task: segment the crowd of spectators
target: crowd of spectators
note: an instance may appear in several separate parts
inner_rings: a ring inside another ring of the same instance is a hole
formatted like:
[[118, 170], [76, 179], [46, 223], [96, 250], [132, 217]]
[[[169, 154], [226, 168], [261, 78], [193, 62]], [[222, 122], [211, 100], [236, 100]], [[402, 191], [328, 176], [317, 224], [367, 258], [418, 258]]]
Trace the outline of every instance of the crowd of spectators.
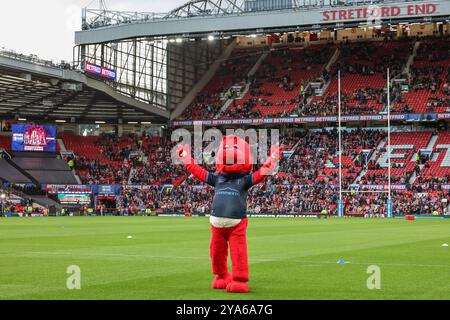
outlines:
[[15, 214], [21, 216], [47, 216], [49, 211], [45, 208], [39, 207], [25, 206], [21, 204], [18, 204], [10, 202], [6, 202], [4, 207], [0, 212], [0, 216], [6, 214]]
[[326, 47], [312, 47], [301, 50], [298, 48], [282, 48], [271, 51], [270, 56], [264, 61], [251, 80], [249, 91], [246, 96], [233, 107], [228, 109], [224, 116], [226, 118], [239, 118], [255, 116], [255, 113], [260, 113], [259, 107], [277, 107], [276, 110], [281, 110], [281, 112], [275, 111], [279, 116], [283, 116], [287, 115], [300, 104], [305, 102], [307, 95], [312, 93], [308, 85], [312, 80], [316, 80], [324, 70], [324, 66], [330, 58], [335, 49], [331, 46]]
[[386, 38], [381, 42], [340, 42], [339, 47], [341, 52], [339, 61], [335, 64], [335, 70], [341, 70], [341, 77], [347, 73], [354, 74], [366, 75], [383, 74], [386, 78], [386, 72], [389, 67], [391, 78], [402, 72], [408, 56], [413, 52], [414, 46], [414, 40], [406, 39], [404, 40], [390, 41]]
[[[338, 172], [336, 164], [337, 146], [336, 129], [335, 130], [287, 131], [282, 134], [282, 143], [288, 151], [294, 151], [291, 155], [282, 159], [278, 174], [267, 178], [266, 182], [253, 188], [250, 192], [248, 209], [250, 214], [269, 213], [306, 213], [318, 213], [325, 212], [336, 215], [338, 196]], [[156, 186], [149, 188], [131, 190], [127, 189], [122, 192], [123, 200], [122, 206], [132, 211], [140, 205], [164, 212], [190, 213], [205, 214], [209, 213], [213, 192], [212, 188], [189, 177], [180, 186], [163, 188]], [[386, 173], [369, 173], [373, 170], [381, 170], [374, 162], [364, 162], [360, 155], [360, 151], [374, 149], [386, 135], [382, 130], [369, 130], [355, 129], [343, 132], [343, 156], [351, 159], [343, 165], [344, 178], [343, 183], [344, 190], [352, 190], [356, 175], [365, 167], [368, 171], [360, 185], [378, 184], [384, 181]], [[386, 193], [355, 192], [344, 193], [344, 210], [348, 215], [364, 214], [375, 215], [386, 214]], [[414, 202], [414, 209], [421, 213], [436, 211], [443, 213], [446, 206], [439, 201], [445, 198], [443, 190], [436, 197], [434, 191], [429, 191], [434, 195], [429, 195], [419, 186], [408, 186], [407, 190], [394, 192], [393, 200], [395, 212], [408, 213], [407, 208], [396, 203], [397, 199], [403, 199], [404, 194], [421, 194], [420, 199]], [[394, 175], [392, 183], [407, 184], [401, 175]], [[209, 166], [208, 170], [214, 170], [214, 166]]]
[[[387, 170], [380, 168], [379, 164], [373, 165], [373, 163], [370, 163], [368, 172], [361, 178], [359, 183], [366, 185], [384, 185], [388, 183]], [[403, 170], [398, 174], [391, 174], [391, 183], [404, 184], [408, 184], [412, 174], [412, 171], [407, 170]], [[392, 165], [395, 167], [395, 164]]]
[[238, 49], [233, 52], [229, 59], [223, 62], [216, 73], [202, 91], [198, 93], [191, 105], [186, 109], [178, 119], [185, 120], [212, 119], [217, 115], [227, 99], [237, 99], [237, 93], [232, 86], [244, 86], [249, 81], [248, 72], [262, 54], [259, 50]]
[[27, 200], [23, 198], [19, 197], [12, 193], [10, 188], [2, 189], [0, 187], [0, 194], [2, 195], [0, 198], [0, 217], [7, 215], [32, 216], [37, 216], [48, 215], [48, 209], [44, 207], [38, 206], [33, 206], [32, 201]]
[[413, 112], [413, 107], [409, 104], [408, 103], [402, 94], [399, 94], [396, 100], [397, 100], [395, 104], [392, 106], [391, 111], [391, 112], [396, 113], [407, 114]]
[[144, 133], [143, 135], [131, 134], [124, 137], [118, 137], [114, 135], [103, 134], [94, 144], [101, 150], [102, 158], [75, 157], [75, 168], [83, 184], [158, 184], [171, 183], [176, 179], [180, 177], [183, 173], [179, 166], [174, 165], [171, 160], [171, 151], [174, 145], [167, 139], [161, 138], [153, 139]]
[[[314, 47], [303, 49], [296, 47], [274, 48], [253, 76], [247, 76], [248, 67], [252, 66], [250, 62], [254, 64], [257, 60], [247, 59], [230, 60], [233, 63], [224, 63], [220, 70], [229, 74], [233, 75], [234, 79], [227, 86], [215, 85], [211, 91], [211, 85], [207, 85], [203, 91], [199, 93], [192, 104], [179, 118], [181, 120], [194, 119], [209, 119], [219, 116], [224, 119], [233, 118], [245, 118], [260, 117], [264, 115], [258, 107], [276, 107], [274, 113], [282, 116], [287, 115], [298, 105], [304, 101], [308, 94], [311, 95], [311, 88], [307, 87], [310, 81], [318, 79], [323, 71], [323, 67], [330, 58], [335, 49], [331, 46], [324, 47]], [[249, 90], [243, 98], [228, 92], [230, 84], [239, 82], [244, 85], [249, 84]], [[218, 113], [224, 103], [223, 96], [233, 101], [224, 112]], [[220, 72], [212, 79], [222, 79]]]
[[144, 189], [140, 189], [135, 187], [123, 187], [120, 194], [120, 201], [117, 206], [118, 212], [129, 214], [137, 213], [138, 209], [143, 207], [148, 208], [155, 210], [161, 207], [161, 195], [162, 191], [159, 186], [153, 185], [155, 186], [148, 186]]
[[243, 102], [239, 102], [235, 98], [232, 103], [232, 108], [228, 108], [228, 109], [224, 111], [221, 117], [224, 118], [233, 118], [237, 119], [248, 118], [261, 118], [262, 116], [260, 112], [255, 108], [259, 102], [267, 103], [269, 101], [262, 98], [251, 98]]
[[444, 71], [444, 66], [427, 66], [415, 67], [413, 66], [410, 71], [411, 75], [411, 81], [410, 85], [411, 89], [415, 91], [422, 90], [430, 90], [434, 95], [440, 87], [442, 82], [441, 75]]
[[450, 46], [448, 37], [421, 38], [418, 49], [409, 73], [402, 76], [408, 79], [408, 93], [400, 93], [392, 111], [405, 113], [416, 112], [420, 113], [429, 112], [450, 112], [450, 100], [448, 96], [450, 93], [449, 85], [450, 81], [450, 73], [449, 69], [450, 61]]
[[[281, 135], [281, 144], [286, 146], [286, 152], [280, 163], [278, 173], [267, 178], [266, 182], [253, 188], [249, 194], [249, 210], [250, 214], [267, 213], [336, 213], [338, 197], [338, 158], [337, 129], [323, 129], [321, 130], [284, 130]], [[182, 165], [176, 165], [171, 162], [171, 152], [174, 144], [161, 137], [155, 145], [150, 144], [148, 138], [132, 135], [121, 139], [114, 137], [104, 137], [99, 144], [103, 149], [103, 155], [112, 163], [122, 163], [125, 168], [120, 167], [113, 172], [117, 176], [121, 176], [120, 170], [134, 171], [127, 186], [125, 182], [121, 193], [121, 199], [117, 204], [117, 212], [135, 214], [145, 208], [162, 212], [194, 213], [209, 214], [213, 192], [212, 188], [200, 183], [188, 175]], [[368, 170], [357, 183], [361, 186], [386, 184], [386, 173], [377, 160], [368, 161], [368, 157], [363, 157], [361, 152], [375, 150], [386, 136], [384, 130], [366, 129], [350, 129], [342, 131], [343, 189], [348, 191], [354, 188], [353, 183], [362, 170]], [[393, 173], [391, 182], [408, 186], [406, 191], [398, 191], [394, 199], [403, 199], [404, 193], [416, 194], [421, 192], [421, 198], [414, 202], [414, 209], [421, 213], [433, 209], [443, 213], [446, 206], [436, 199], [443, 199], [444, 191], [434, 188], [435, 185], [444, 184], [450, 182], [450, 175], [426, 180], [418, 175], [419, 186], [409, 186], [409, 180], [413, 171], [418, 170], [419, 165], [427, 165], [427, 160], [417, 159], [417, 165]], [[383, 193], [356, 193], [345, 192], [344, 197], [344, 209], [347, 214], [382, 214], [386, 212], [386, 199]], [[94, 171], [101, 176], [109, 171], [102, 171], [103, 165], [92, 159]], [[393, 161], [393, 169], [400, 168], [401, 164]], [[395, 204], [396, 210], [406, 210], [405, 207]], [[214, 170], [214, 165], [207, 165], [207, 170]], [[107, 178], [98, 178], [97, 181], [107, 181]], [[411, 157], [418, 150], [410, 150]], [[173, 183], [180, 178], [177, 184]]]
[[[314, 93], [308, 83], [323, 81], [328, 82], [331, 73], [333, 80], [340, 69], [342, 79], [355, 76], [353, 84], [351, 80], [343, 89], [341, 96], [341, 111], [343, 115], [376, 114], [383, 110], [387, 102], [387, 95], [380, 83], [381, 76], [386, 80], [386, 71], [389, 67], [391, 79], [400, 78], [407, 78], [410, 92], [427, 92], [428, 96], [426, 101], [415, 99], [409, 100], [405, 99], [398, 84], [394, 83], [391, 89], [391, 101], [395, 102], [391, 110], [397, 113], [426, 112], [450, 112], [450, 70], [449, 66], [450, 56], [450, 45], [447, 38], [422, 38], [409, 74], [403, 74], [408, 58], [414, 51], [415, 38], [369, 42], [342, 42], [337, 45], [340, 51], [338, 60], [331, 68], [329, 73], [324, 67], [331, 57], [335, 49], [331, 44], [325, 47], [311, 47], [301, 50], [294, 48], [273, 48], [253, 77], [240, 77], [241, 82], [249, 84], [249, 90], [243, 98], [233, 96], [233, 101], [225, 111], [219, 112], [225, 101], [220, 99], [227, 91], [229, 86], [216, 86], [214, 91], [208, 90], [208, 86], [198, 95], [193, 103], [180, 118], [181, 120], [194, 119], [211, 119], [217, 116], [224, 119], [237, 118], [259, 118], [268, 115], [284, 117], [289, 115], [318, 116], [337, 115], [337, 98], [336, 86], [330, 86], [322, 96], [309, 99]], [[233, 75], [239, 74], [239, 62], [234, 61], [230, 66], [226, 64], [221, 70]], [[366, 76], [362, 86], [358, 84], [357, 76]], [[423, 109], [417, 110], [416, 104], [423, 105]], [[244, 58], [243, 65], [248, 67]], [[373, 83], [369, 80], [373, 76]]]
[[[406, 63], [408, 56], [412, 53], [413, 47], [413, 42], [409, 41], [401, 41], [389, 42], [386, 41], [382, 42], [343, 42], [339, 44], [340, 54], [339, 58], [331, 69], [335, 80], [338, 70], [341, 74], [341, 78], [345, 80], [346, 85], [342, 88], [341, 95], [341, 115], [378, 114], [387, 103], [387, 95], [384, 89], [384, 84], [385, 80], [380, 84], [380, 76], [386, 79], [386, 71], [389, 67], [391, 79], [401, 73]], [[299, 114], [303, 116], [317, 116], [338, 115], [338, 96], [336, 80], [334, 82], [323, 96], [313, 98], [310, 103], [300, 105], [298, 109]], [[373, 78], [373, 83], [369, 80]], [[359, 83], [362, 79], [364, 83]]]
[[272, 184], [270, 178], [267, 184], [254, 188], [250, 194], [249, 206], [254, 214], [265, 213], [278, 214], [321, 213], [324, 209], [333, 214], [336, 213], [336, 208], [338, 197], [336, 189], [329, 185], [314, 183], [310, 185], [276, 185]]
[[85, 184], [122, 184], [128, 181], [130, 167], [129, 166], [128, 161], [124, 161], [123, 165], [114, 167], [112, 163], [104, 163], [97, 159], [89, 159], [84, 157], [76, 158], [75, 164], [75, 168], [77, 171], [82, 183]]
[[[449, 193], [444, 191], [418, 192], [413, 192], [406, 189], [401, 191], [394, 191], [391, 193], [392, 209], [393, 214], [399, 215], [412, 214], [431, 214], [435, 213], [442, 214], [447, 214], [448, 210], [448, 205]], [[357, 193], [344, 197], [345, 214], [350, 215], [359, 215], [363, 214], [373, 216], [386, 214], [388, 196], [387, 193], [379, 193], [373, 192], [363, 193], [365, 192]]]
[[130, 179], [131, 184], [171, 184], [180, 177], [184, 176], [185, 173], [183, 169], [178, 165], [173, 164], [171, 152], [176, 145], [166, 139], [162, 139], [157, 147], [151, 149], [150, 153], [148, 149], [145, 152], [145, 161], [141, 161], [138, 165], [134, 166], [135, 170], [134, 173]]
[[351, 195], [346, 195], [344, 202], [344, 208], [345, 214], [350, 215], [359, 215], [363, 214], [372, 215], [379, 215], [386, 214], [387, 198], [386, 193], [357, 192]]
[[101, 151], [102, 157], [96, 157], [82, 156], [76, 157], [74, 167], [78, 174], [83, 184], [119, 184], [126, 183], [128, 180], [132, 163], [132, 159], [130, 159], [130, 152], [138, 149], [138, 137], [132, 135], [120, 138], [114, 135], [102, 134], [94, 145]]
[[11, 132], [12, 126], [10, 122], [4, 122], [2, 126], [1, 131], [6, 132]]
[[[416, 180], [416, 184], [422, 185], [424, 189], [438, 189], [440, 185], [445, 185], [450, 184], [450, 174], [446, 174], [442, 176], [426, 175], [426, 176], [421, 173], [423, 172], [418, 172]], [[425, 169], [430, 167], [428, 162], [424, 166]]]
[[438, 191], [423, 193], [405, 191], [407, 192], [394, 192], [392, 198], [392, 212], [395, 214], [434, 214], [432, 213], [444, 214], [448, 214], [448, 200], [450, 196], [448, 191]]
[[[341, 93], [341, 115], [352, 115], [375, 114], [380, 112], [387, 100], [385, 92], [381, 89], [369, 88], [358, 88], [351, 94], [345, 93]], [[299, 114], [303, 116], [317, 116], [338, 115], [338, 94], [331, 94], [321, 98], [314, 98], [310, 104], [303, 104], [298, 109]]]

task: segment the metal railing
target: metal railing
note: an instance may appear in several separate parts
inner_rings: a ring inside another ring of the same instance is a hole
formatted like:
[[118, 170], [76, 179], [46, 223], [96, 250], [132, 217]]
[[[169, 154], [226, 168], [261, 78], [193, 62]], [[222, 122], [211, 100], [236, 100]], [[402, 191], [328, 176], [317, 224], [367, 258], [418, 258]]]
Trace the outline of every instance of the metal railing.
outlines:
[[20, 61], [27, 62], [43, 66], [61, 69], [72, 69], [72, 65], [68, 62], [64, 61], [57, 62], [50, 60], [43, 59], [34, 54], [26, 54], [18, 53], [12, 50], [2, 49], [0, 52], [0, 56]]
[[113, 11], [101, 9], [94, 9], [84, 8], [82, 14], [82, 30], [96, 29], [98, 28], [116, 25], [120, 25], [139, 22], [148, 22], [163, 19], [167, 16], [167, 13], [142, 12], [120, 11]]

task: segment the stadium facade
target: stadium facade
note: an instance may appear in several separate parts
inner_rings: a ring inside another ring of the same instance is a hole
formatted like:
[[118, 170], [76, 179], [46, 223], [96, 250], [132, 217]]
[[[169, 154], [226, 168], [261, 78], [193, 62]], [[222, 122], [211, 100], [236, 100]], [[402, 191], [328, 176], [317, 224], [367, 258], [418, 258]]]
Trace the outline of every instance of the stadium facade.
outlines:
[[170, 111], [172, 119], [176, 118], [194, 98], [196, 94], [212, 76], [217, 60], [222, 61], [230, 54], [236, 41], [240, 43], [249, 42], [253, 45], [268, 45], [270, 34], [294, 35], [292, 39], [300, 37], [306, 44], [310, 43], [311, 34], [319, 34], [319, 38], [328, 40], [357, 39], [369, 39], [375, 36], [371, 30], [381, 26], [397, 26], [397, 36], [403, 35], [402, 24], [416, 22], [408, 33], [413, 37], [424, 24], [443, 23], [446, 31], [450, 5], [447, 1], [303, 1], [228, 1], [191, 1], [167, 14], [116, 12], [102, 10], [86, 9], [83, 14], [83, 30], [76, 33], [75, 40], [77, 47], [75, 58], [79, 68], [83, 69], [85, 62], [89, 61], [115, 69], [119, 75], [117, 81], [111, 83], [117, 91]]

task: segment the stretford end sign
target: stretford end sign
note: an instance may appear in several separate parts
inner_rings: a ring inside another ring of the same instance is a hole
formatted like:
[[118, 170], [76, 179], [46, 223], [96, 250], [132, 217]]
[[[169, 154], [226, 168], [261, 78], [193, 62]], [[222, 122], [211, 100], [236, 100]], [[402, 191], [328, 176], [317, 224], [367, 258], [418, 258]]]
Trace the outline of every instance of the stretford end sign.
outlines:
[[384, 19], [402, 17], [408, 17], [432, 15], [438, 13], [438, 4], [434, 3], [425, 3], [415, 4], [412, 3], [400, 5], [396, 4], [384, 5], [372, 5], [365, 7], [354, 7], [331, 10], [326, 10], [322, 12], [322, 22], [342, 21], [360, 19]]

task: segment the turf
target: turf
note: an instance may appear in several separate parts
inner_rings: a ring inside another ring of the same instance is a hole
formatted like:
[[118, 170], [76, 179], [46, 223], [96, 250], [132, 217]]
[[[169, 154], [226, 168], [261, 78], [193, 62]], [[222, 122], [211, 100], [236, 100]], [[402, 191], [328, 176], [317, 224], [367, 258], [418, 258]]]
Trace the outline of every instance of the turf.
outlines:
[[[450, 299], [450, 248], [440, 246], [450, 242], [450, 219], [441, 220], [427, 219], [412, 221], [401, 220], [333, 219], [328, 220], [276, 218], [251, 218], [248, 234], [251, 278], [251, 293], [240, 295], [209, 289], [212, 278], [209, 261], [209, 227], [207, 218], [133, 217], [59, 217], [55, 218], [0, 218], [0, 299]], [[71, 264], [81, 267], [81, 290], [66, 289], [67, 269]], [[381, 290], [367, 290], [368, 265], [378, 265], [381, 269]], [[340, 259], [346, 260], [346, 264], [337, 264]]]

